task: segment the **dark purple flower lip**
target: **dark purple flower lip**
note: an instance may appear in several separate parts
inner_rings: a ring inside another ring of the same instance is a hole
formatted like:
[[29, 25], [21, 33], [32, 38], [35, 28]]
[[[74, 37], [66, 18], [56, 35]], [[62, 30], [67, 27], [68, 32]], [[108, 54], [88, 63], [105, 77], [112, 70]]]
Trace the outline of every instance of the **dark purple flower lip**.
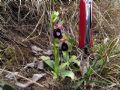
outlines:
[[61, 30], [58, 28], [56, 29], [54, 29], [53, 34], [54, 38], [62, 39], [61, 38], [63, 37], [62, 34]]
[[63, 42], [61, 46], [61, 50], [63, 51], [67, 51], [68, 49], [68, 44], [65, 42]]

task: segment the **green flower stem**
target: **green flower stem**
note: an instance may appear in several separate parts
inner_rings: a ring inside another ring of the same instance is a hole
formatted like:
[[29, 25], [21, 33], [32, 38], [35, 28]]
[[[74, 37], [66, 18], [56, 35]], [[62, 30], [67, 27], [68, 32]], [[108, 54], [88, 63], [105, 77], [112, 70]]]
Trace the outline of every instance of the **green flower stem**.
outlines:
[[54, 50], [54, 54], [55, 60], [54, 72], [56, 73], [57, 77], [55, 78], [58, 78], [59, 72], [58, 68], [59, 64], [59, 57], [58, 56], [59, 52], [57, 52], [56, 44], [55, 39], [53, 39], [53, 43], [54, 47], [53, 45]]
[[69, 55], [68, 51], [65, 51], [66, 62], [69, 62], [70, 57], [69, 59]]

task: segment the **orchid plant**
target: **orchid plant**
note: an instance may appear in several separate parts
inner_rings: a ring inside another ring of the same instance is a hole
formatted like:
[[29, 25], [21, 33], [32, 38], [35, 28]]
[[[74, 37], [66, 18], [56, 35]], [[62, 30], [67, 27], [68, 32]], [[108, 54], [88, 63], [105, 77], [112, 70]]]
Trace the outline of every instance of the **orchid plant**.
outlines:
[[55, 11], [54, 10], [51, 14], [50, 22], [52, 33], [53, 40], [52, 44], [53, 48], [54, 60], [51, 60], [50, 57], [42, 56], [41, 58], [52, 70], [53, 78], [56, 79], [62, 78], [64, 79], [66, 77], [70, 77], [73, 81], [75, 78], [75, 76], [73, 71], [71, 70], [70, 69], [70, 65], [73, 63], [77, 63], [75, 64], [79, 65], [79, 61], [77, 60], [75, 55], [70, 55], [70, 54], [72, 50], [72, 48], [74, 44], [75, 40], [66, 34], [64, 30], [65, 30], [62, 24], [64, 22], [60, 21], [59, 17], [59, 13]]

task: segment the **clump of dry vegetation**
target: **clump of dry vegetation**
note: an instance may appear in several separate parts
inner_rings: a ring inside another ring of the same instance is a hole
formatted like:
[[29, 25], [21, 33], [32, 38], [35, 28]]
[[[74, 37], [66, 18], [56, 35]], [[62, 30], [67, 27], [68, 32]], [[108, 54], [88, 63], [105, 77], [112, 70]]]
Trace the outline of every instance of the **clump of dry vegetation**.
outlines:
[[[49, 57], [54, 58], [51, 54], [52, 46], [52, 42], [50, 22], [50, 15], [52, 11], [58, 11], [60, 14], [60, 19], [64, 21], [63, 27], [64, 26], [67, 34], [77, 40], [78, 40], [79, 10], [79, 0], [55, 0], [57, 1], [51, 0], [0, 0], [0, 82], [9, 84], [17, 89], [22, 90], [71, 90], [84, 89], [88, 90], [91, 88], [94, 90], [96, 89], [101, 90], [112, 89], [110, 90], [116, 89], [120, 89], [120, 50], [120, 41], [119, 43], [120, 35], [120, 29], [119, 31], [120, 23], [120, 0], [94, 0], [93, 15], [93, 39], [94, 43], [93, 45], [92, 52], [88, 58], [89, 60], [90, 66], [88, 70], [87, 75], [81, 76], [79, 70], [74, 71], [77, 76], [76, 80], [72, 81], [68, 78], [65, 78], [65, 80], [53, 80], [52, 75], [49, 68], [46, 64], [42, 63], [40, 57], [44, 55]], [[77, 48], [78, 41], [71, 53], [76, 55], [78, 60], [80, 61], [83, 54], [82, 50]], [[21, 84], [27, 82], [31, 82], [26, 84], [26, 86]], [[17, 80], [17, 85], [15, 81], [15, 80]]]

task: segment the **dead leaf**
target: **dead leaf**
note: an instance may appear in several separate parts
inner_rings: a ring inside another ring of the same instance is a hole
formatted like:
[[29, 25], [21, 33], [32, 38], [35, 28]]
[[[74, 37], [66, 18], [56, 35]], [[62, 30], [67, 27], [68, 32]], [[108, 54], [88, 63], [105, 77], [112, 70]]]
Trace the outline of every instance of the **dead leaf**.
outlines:
[[33, 83], [31, 82], [24, 83], [16, 82], [15, 85], [21, 88], [25, 88], [31, 85]]
[[41, 74], [34, 74], [32, 78], [33, 81], [35, 82], [42, 78], [42, 77], [46, 75], [45, 73]]
[[43, 70], [44, 68], [44, 66], [43, 61], [39, 61], [37, 67], [38, 69]]
[[24, 69], [29, 68], [27, 67], [34, 68], [35, 67], [35, 63], [37, 60], [37, 58], [34, 58], [34, 61], [32, 63], [28, 63], [24, 68]]
[[42, 53], [49, 56], [53, 54], [53, 51], [51, 50], [46, 50], [48, 51], [45, 51]]
[[47, 74], [43, 73], [41, 74], [34, 74], [32, 78], [32, 81], [25, 83], [16, 82], [15, 85], [21, 88], [26, 88], [35, 82], [36, 82], [44, 76]]
[[44, 67], [43, 61], [38, 61], [37, 58], [34, 58], [34, 61], [31, 63], [29, 63], [23, 68], [26, 69], [29, 67], [32, 68], [36, 68], [41, 70], [45, 68]]
[[17, 72], [12, 72], [14, 73], [9, 73], [5, 76], [7, 79], [14, 80], [16, 81], [16, 77], [15, 76], [19, 73]]
[[40, 54], [43, 50], [41, 48], [34, 45], [32, 47], [31, 45], [32, 53], [36, 55], [40, 55]]

